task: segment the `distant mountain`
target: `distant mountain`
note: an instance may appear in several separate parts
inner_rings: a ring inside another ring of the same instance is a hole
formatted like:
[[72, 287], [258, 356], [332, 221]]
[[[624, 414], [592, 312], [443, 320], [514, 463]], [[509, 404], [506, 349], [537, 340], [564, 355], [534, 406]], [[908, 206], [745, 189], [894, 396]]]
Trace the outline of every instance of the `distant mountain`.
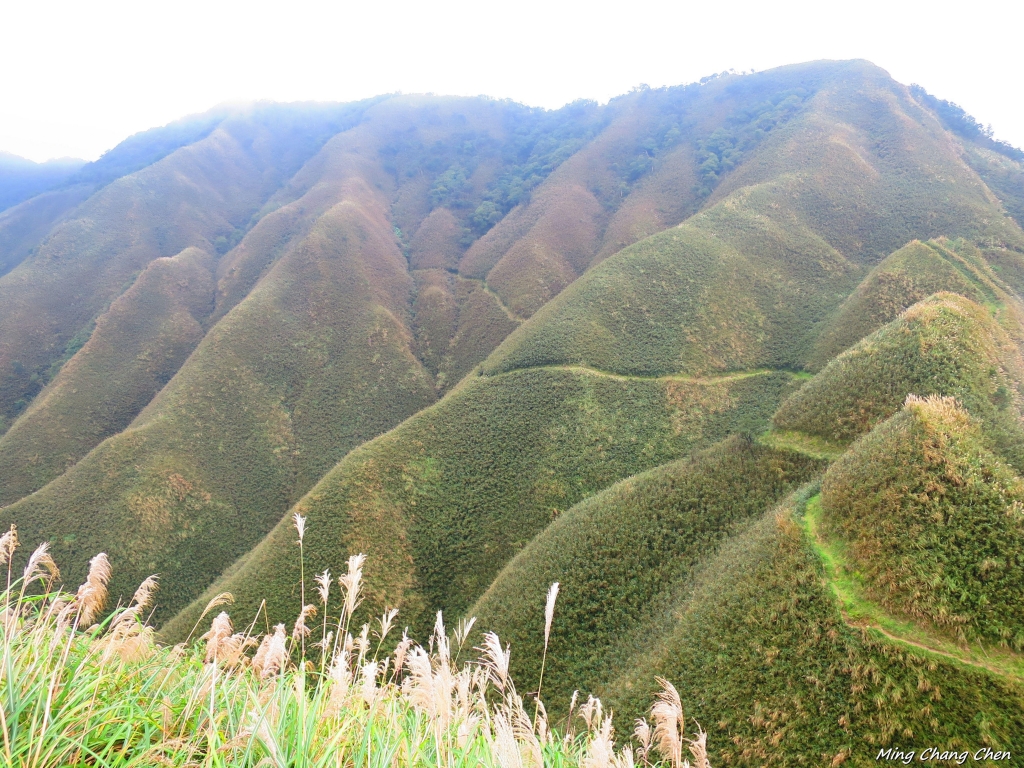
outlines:
[[43, 163], [37, 163], [0, 150], [0, 212], [65, 182], [85, 166], [85, 161], [69, 158], [54, 159]]
[[[539, 679], [545, 591], [562, 583], [543, 684], [552, 714], [565, 715], [572, 691], [599, 693], [627, 729], [650, 700], [656, 673], [673, 680], [688, 712], [708, 729], [716, 765], [867, 764], [881, 745], [1024, 749], [1024, 570], [1024, 190], [1024, 162], [959, 110], [863, 61], [817, 62], [663, 89], [637, 89], [603, 105], [581, 101], [552, 112], [496, 100], [394, 95], [346, 105], [257, 105], [221, 109], [133, 137], [52, 189], [0, 214], [0, 525], [16, 523], [23, 542], [49, 541], [71, 584], [98, 550], [111, 556], [114, 592], [127, 595], [145, 575], [161, 574], [155, 618], [168, 642], [188, 637], [214, 594], [231, 592], [235, 622], [292, 622], [301, 609], [301, 576], [342, 569], [350, 554], [368, 552], [365, 616], [396, 606], [413, 636], [426, 637], [440, 610], [450, 623], [469, 614], [513, 644], [512, 666], [527, 691]], [[292, 515], [307, 517], [301, 567]]]

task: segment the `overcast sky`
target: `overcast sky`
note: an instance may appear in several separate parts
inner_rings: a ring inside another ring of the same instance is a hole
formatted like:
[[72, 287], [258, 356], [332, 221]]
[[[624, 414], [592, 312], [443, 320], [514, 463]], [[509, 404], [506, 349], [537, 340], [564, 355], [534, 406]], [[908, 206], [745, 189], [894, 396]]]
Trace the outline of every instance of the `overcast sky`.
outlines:
[[90, 1], [0, 0], [0, 149], [40, 161], [65, 155], [94, 159], [128, 135], [228, 101], [350, 100], [394, 91], [508, 97], [536, 106], [556, 107], [582, 96], [603, 101], [642, 82], [654, 86], [684, 83], [730, 68], [745, 71], [816, 59], [867, 58], [903, 83], [918, 82], [935, 95], [957, 102], [1008, 142], [1024, 147], [1024, 67], [1020, 58], [1024, 2], [976, 2], [969, 5], [891, 0], [841, 3], [776, 0], [705, 2], [506, 0], [390, 2], [316, 2], [296, 0], [275, 3], [174, 0]]

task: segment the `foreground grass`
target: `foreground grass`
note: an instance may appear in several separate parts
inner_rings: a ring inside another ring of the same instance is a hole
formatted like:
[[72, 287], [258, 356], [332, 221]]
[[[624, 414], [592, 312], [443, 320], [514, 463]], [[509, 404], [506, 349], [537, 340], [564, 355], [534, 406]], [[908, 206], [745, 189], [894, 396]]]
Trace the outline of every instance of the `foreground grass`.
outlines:
[[[637, 721], [638, 750], [616, 749], [611, 713], [605, 713], [599, 700], [574, 701], [568, 718], [556, 729], [550, 727], [539, 693], [525, 703], [508, 674], [510, 649], [488, 632], [473, 656], [464, 647], [473, 622], [463, 622], [450, 637], [439, 615], [427, 650], [405, 637], [390, 641], [398, 611], [389, 611], [373, 626], [349, 627], [360, 600], [364, 556], [353, 556], [338, 583], [342, 593], [337, 613], [331, 616], [331, 576], [327, 571], [316, 579], [322, 619], [314, 605], [305, 605], [290, 634], [282, 624], [261, 637], [248, 628], [236, 632], [224, 611], [215, 618], [209, 631], [191, 645], [160, 646], [144, 618], [157, 586], [155, 578], [145, 580], [128, 607], [120, 607], [98, 623], [111, 570], [105, 554], [93, 558], [86, 582], [73, 594], [52, 587], [61, 576], [45, 544], [32, 554], [21, 578], [12, 580], [11, 559], [18, 544], [14, 528], [0, 539], [0, 566], [7, 565], [7, 588], [0, 597], [0, 761], [7, 766], [211, 766], [449, 766], [577, 766], [617, 768], [638, 765], [686, 766], [685, 749], [701, 768], [707, 768], [704, 733], [685, 739], [683, 713], [675, 688], [665, 680], [652, 712], [653, 724]], [[550, 590], [544, 617], [550, 630], [558, 585]], [[208, 605], [211, 612], [231, 599], [225, 594]], [[296, 517], [301, 553], [304, 519]]]

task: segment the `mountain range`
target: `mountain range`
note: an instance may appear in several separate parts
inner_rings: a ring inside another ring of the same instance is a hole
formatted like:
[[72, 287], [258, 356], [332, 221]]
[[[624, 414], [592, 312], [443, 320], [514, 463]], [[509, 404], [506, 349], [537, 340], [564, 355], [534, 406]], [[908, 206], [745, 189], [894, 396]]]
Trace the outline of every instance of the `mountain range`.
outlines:
[[[706, 727], [714, 765], [868, 765], [883, 746], [1024, 749], [1024, 152], [995, 140], [962, 110], [863, 61], [822, 61], [660, 89], [638, 88], [603, 105], [580, 100], [552, 112], [497, 99], [391, 95], [348, 104], [260, 104], [219, 109], [132, 137], [99, 159], [26, 186], [0, 172], [0, 519], [31, 545], [48, 540], [69, 584], [84, 577], [90, 557], [103, 550], [113, 564], [112, 592], [127, 596], [150, 573], [161, 577], [154, 619], [169, 644], [206, 630], [208, 601], [229, 591], [236, 623], [294, 621], [312, 575], [366, 552], [365, 616], [396, 606], [411, 636], [428, 638], [438, 610], [451, 622], [469, 616], [510, 643], [516, 679], [535, 689], [541, 673], [545, 595], [552, 581], [561, 585], [542, 683], [552, 715], [564, 715], [574, 691], [599, 695], [626, 727], [645, 710], [661, 675], [678, 686], [687, 714]], [[293, 516], [307, 520], [301, 564]]]

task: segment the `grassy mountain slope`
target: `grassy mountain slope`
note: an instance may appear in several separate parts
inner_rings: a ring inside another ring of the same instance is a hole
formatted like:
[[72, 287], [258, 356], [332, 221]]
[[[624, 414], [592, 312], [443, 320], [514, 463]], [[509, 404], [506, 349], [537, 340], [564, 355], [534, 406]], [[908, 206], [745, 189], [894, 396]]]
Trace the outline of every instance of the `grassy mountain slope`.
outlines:
[[204, 252], [191, 247], [174, 257], [153, 260], [131, 286], [97, 320], [96, 327], [77, 341], [80, 347], [44, 391], [7, 433], [0, 437], [0, 505], [9, 504], [38, 489], [67, 469], [105, 438], [124, 429], [168, 381], [204, 336], [200, 323], [213, 306], [212, 258]]
[[681, 369], [692, 371], [767, 366], [803, 365], [816, 326], [854, 285], [859, 263], [876, 261], [913, 239], [949, 235], [991, 239], [1024, 252], [1023, 236], [977, 176], [961, 160], [954, 143], [931, 116], [916, 106], [903, 88], [866, 63], [835, 65], [803, 108], [744, 153], [736, 169], [724, 175], [702, 212], [679, 227], [643, 240], [601, 263], [542, 309], [534, 322], [514, 333], [484, 364], [489, 371], [543, 364], [579, 363], [621, 372], [661, 373]]
[[910, 647], [897, 645], [873, 631], [847, 626], [823, 577], [823, 566], [792, 516], [800, 510], [805, 493], [765, 515], [755, 526], [724, 544], [677, 593], [675, 601], [649, 635], [646, 648], [600, 691], [623, 720], [643, 713], [654, 675], [663, 675], [678, 685], [687, 716], [698, 720], [708, 730], [712, 764], [744, 766], [823, 765], [872, 765], [881, 747], [973, 751], [986, 747], [1017, 752], [1024, 748], [1024, 688], [1020, 683]]
[[844, 541], [852, 562], [866, 580], [870, 594], [887, 608], [937, 626], [956, 637], [1006, 645], [1018, 651], [1024, 649], [1024, 610], [1020, 598], [1020, 586], [1024, 581], [1024, 511], [1024, 481], [989, 451], [982, 436], [982, 426], [950, 397], [909, 398], [904, 409], [861, 440], [828, 471], [821, 487], [824, 535]]
[[945, 128], [962, 143], [964, 159], [974, 169], [1001, 201], [1006, 211], [1024, 228], [1024, 151], [1005, 142], [994, 139], [991, 129], [984, 126], [957, 104], [937, 98], [918, 85], [910, 85], [910, 92], [921, 105], [932, 111]]
[[[653, 90], [642, 89], [613, 100], [607, 107], [607, 124], [592, 141], [559, 166], [532, 196], [471, 247], [459, 263], [462, 275], [487, 281], [515, 316], [529, 317], [591, 265], [626, 246], [673, 225], [695, 212], [708, 193], [699, 165], [709, 152], [704, 145], [740, 115], [757, 114], [757, 104], [781, 85], [757, 77], [758, 85], [739, 94], [720, 81]], [[777, 118], [763, 126], [770, 131]]]
[[350, 449], [433, 401], [433, 383], [410, 351], [411, 336], [400, 313], [411, 285], [386, 218], [383, 196], [357, 178], [348, 187], [348, 195], [326, 212], [250, 294], [213, 327], [175, 377], [125, 431], [107, 440], [56, 481], [4, 510], [4, 519], [17, 523], [27, 539], [55, 539], [65, 562], [80, 564], [69, 578], [78, 576], [87, 552], [104, 549], [116, 566], [114, 589], [127, 589], [145, 573], [160, 572], [165, 578], [158, 616], [169, 615], [195, 597], [229, 563], [252, 547], [308, 487]]
[[484, 629], [492, 630], [519, 651], [512, 659], [517, 678], [532, 691], [538, 682], [541, 660], [535, 650], [543, 647], [544, 595], [552, 581], [562, 585], [545, 674], [545, 699], [552, 710], [562, 714], [574, 690], [593, 691], [612, 678], [631, 650], [644, 647], [648, 637], [641, 629], [662, 609], [665, 598], [687, 580], [693, 568], [754, 517], [822, 469], [824, 463], [793, 453], [761, 447], [741, 438], [732, 438], [689, 459], [666, 464], [620, 482], [574, 506], [554, 522], [504, 568], [470, 612]]
[[[482, 594], [503, 564], [570, 506], [621, 478], [665, 462], [738, 431], [756, 432], [789, 386], [788, 375], [765, 373], [704, 381], [677, 379], [626, 379], [584, 369], [553, 369], [514, 372], [500, 377], [469, 378], [436, 405], [343, 459], [294, 509], [308, 518], [306, 535], [307, 573], [338, 566], [350, 552], [368, 552], [373, 558], [366, 575], [372, 609], [400, 605], [405, 624], [428, 630], [436, 610], [463, 612]], [[287, 620], [298, 610], [295, 534], [290, 516], [208, 592], [229, 591], [236, 596], [235, 614], [252, 616], [264, 598], [274, 619]], [[185, 636], [205, 603], [204, 597], [165, 628], [167, 637]]]
[[645, 239], [601, 263], [540, 311], [533, 322], [512, 334], [486, 361], [483, 369], [489, 373], [547, 364], [581, 364], [619, 373], [653, 375], [682, 371], [695, 374], [748, 368], [796, 366], [802, 339], [837, 299], [825, 286], [852, 286], [856, 268], [806, 228], [780, 225], [763, 214], [782, 190], [758, 189], [737, 192], [737, 198], [698, 215], [682, 226]]
[[[162, 575], [156, 619], [167, 639], [184, 639], [212, 594], [233, 592], [235, 620], [290, 621], [300, 612], [300, 573], [312, 603], [312, 575], [368, 552], [364, 614], [395, 605], [414, 634], [424, 638], [439, 609], [451, 620], [470, 610], [514, 645], [517, 677], [535, 686], [544, 594], [551, 580], [563, 582], [544, 686], [556, 710], [575, 687], [604, 694], [621, 718], [648, 704], [652, 674], [669, 675], [717, 744], [716, 764], [863, 764], [873, 744], [1017, 745], [1023, 695], [1019, 682], [851, 625], [813, 542], [794, 523], [810, 489], [761, 517], [833, 461], [818, 508], [829, 543], [849, 549], [888, 610], [921, 624], [954, 620], [967, 636], [1019, 646], [1024, 622], [1012, 599], [1019, 582], [1016, 468], [1024, 467], [1022, 321], [1024, 234], [935, 110], [867, 62], [821, 62], [669, 89], [639, 89], [604, 106], [581, 102], [550, 113], [496, 100], [393, 96], [319, 112], [264, 105], [133, 143], [107, 160], [100, 190], [73, 210], [31, 200], [58, 225], [0, 216], [21, 239], [0, 282], [0, 409], [14, 423], [0, 439], [0, 524], [17, 523], [23, 542], [49, 540], [71, 583], [97, 550], [110, 554], [118, 596], [155, 571]], [[957, 396], [963, 406], [931, 415], [929, 403], [900, 411], [909, 394]], [[290, 511], [307, 516], [303, 569]]]
[[965, 242], [931, 241], [925, 243], [914, 241], [896, 251], [877, 265], [826, 324], [815, 343], [807, 365], [813, 370], [819, 370], [830, 360], [886, 323], [917, 302], [937, 292], [947, 291], [964, 296], [979, 304], [1007, 299], [1008, 291], [976, 248]]
[[[158, 621], [183, 607], [229, 563], [252, 547], [299, 497], [352, 448], [391, 427], [435, 400], [435, 382], [415, 355], [411, 304], [414, 282], [389, 215], [406, 182], [426, 201], [431, 190], [419, 187], [417, 175], [396, 174], [379, 161], [395, 134], [423, 123], [422, 140], [405, 153], [420, 163], [462, 145], [447, 121], [434, 126], [424, 113], [437, 119], [439, 104], [426, 98], [402, 98], [370, 105], [359, 126], [335, 136], [257, 212], [257, 222], [219, 262], [215, 308], [202, 324], [210, 329], [185, 365], [126, 430], [104, 442], [51, 484], [5, 509], [4, 518], [18, 523], [27, 539], [60, 537], [76, 576], [85, 563], [75, 555], [97, 548], [108, 551], [118, 571], [116, 589], [126, 588], [148, 572], [161, 571], [165, 578]], [[484, 100], [447, 100], [442, 106], [461, 130], [478, 107], [478, 129], [501, 128], [502, 105]], [[197, 145], [189, 145], [129, 179], [144, 175], [221, 136], [223, 125]], [[463, 299], [467, 324], [487, 315], [474, 308], [472, 292]], [[208, 546], [218, 518], [225, 527], [215, 545]], [[106, 187], [94, 200], [117, 191], [121, 180]], [[486, 342], [492, 329], [471, 329]], [[25, 432], [40, 437], [30, 420]], [[391, 160], [410, 159], [399, 151]]]
[[62, 356], [69, 341], [93, 323], [103, 309], [132, 283], [135, 276], [154, 258], [173, 255], [192, 245], [213, 253], [215, 240], [245, 223], [270, 192], [264, 186], [273, 182], [276, 144], [269, 128], [240, 118], [225, 123], [201, 141], [173, 152], [162, 160], [134, 174], [114, 181], [90, 198], [46, 237], [33, 256], [0, 280], [0, 413], [8, 417], [18, 414], [42, 386], [44, 374], [54, 360]]
[[987, 185], [1000, 200], [1006, 211], [1024, 228], [1024, 155], [1010, 157], [983, 147], [972, 146], [968, 150], [968, 156], [971, 167], [977, 171]]
[[[950, 230], [976, 234], [987, 226], [976, 214], [992, 215], [991, 229], [1012, 244], [1021, 232], [998, 215], [998, 206], [944, 138], [941, 128], [924, 111], [910, 119], [905, 91], [870, 66], [857, 64], [784, 70], [771, 85], [777, 102], [736, 114], [737, 95], [724, 98], [708, 125], [725, 125], [712, 144], [699, 143], [696, 151], [719, 171], [701, 170], [710, 206], [679, 227], [649, 237], [598, 264], [530, 318], [484, 364], [481, 377], [468, 379], [430, 414], [488, 409], [484, 399], [491, 386], [539, 368], [506, 407], [517, 426], [514, 438], [482, 429], [480, 438], [511, 444], [528, 456], [535, 440], [550, 441], [531, 402], [563, 402], [552, 370], [577, 367], [629, 376], [708, 375], [717, 371], [799, 367], [808, 356], [819, 330], [867, 270], [859, 263], [877, 259], [907, 241], [906, 233]], [[402, 530], [402, 542], [377, 574], [378, 602], [400, 603], [413, 626], [433, 609], [462, 610], [480, 595], [497, 569], [550, 521], [550, 508], [563, 509], [627, 474], [655, 465], [633, 463], [604, 472], [605, 457], [593, 460], [601, 480], [544, 507], [524, 506], [522, 491], [493, 483], [500, 463], [462, 459], [457, 475], [441, 470], [440, 491], [433, 491], [433, 476], [398, 458], [421, 450], [431, 460], [444, 442], [466, 443], [448, 433], [417, 435], [418, 418], [347, 458], [296, 509], [310, 515], [311, 552], [317, 568], [339, 565], [354, 550], [380, 551], [381, 530]], [[238, 592], [244, 605], [255, 607], [264, 596], [282, 617], [295, 612], [293, 534], [286, 518], [266, 541], [213, 588]], [[452, 281], [436, 272], [454, 250], [452, 224], [438, 216], [416, 246], [423, 314], [413, 318], [416, 332], [431, 345], [455, 324]], [[511, 232], [531, 206], [519, 207], [462, 257], [459, 268], [464, 277], [487, 272], [481, 288], [493, 290], [491, 272], [506, 253], [496, 246], [483, 258], [483, 245], [526, 237], [534, 225]], [[889, 211], [872, 204], [853, 221], [836, 213], [833, 189], [848, 187], [866, 196], [908, 193], [909, 199]], [[938, 195], [927, 180], [939, 167], [962, 181], [951, 203], [934, 216], [922, 212]], [[586, 157], [578, 154], [558, 168], [532, 195], [538, 201]], [[484, 514], [471, 504], [478, 486], [514, 506]], [[512, 479], [532, 477], [515, 459], [505, 458]], [[465, 456], [492, 456], [492, 449], [474, 439]], [[195, 616], [195, 606], [168, 630], [173, 636]], [[437, 242], [437, 255], [427, 257], [427, 242]], [[752, 184], [735, 189], [740, 173]], [[499, 531], [499, 518], [516, 536]], [[849, 249], [856, 262], [829, 243]], [[614, 119], [595, 143], [617, 126]], [[646, 385], [629, 378], [631, 390]], [[419, 488], [433, 501], [419, 500]]]
[[983, 422], [994, 447], [1015, 466], [1024, 466], [1024, 431], [1021, 427], [1024, 365], [1019, 348], [994, 320], [990, 311], [964, 297], [942, 292], [911, 307], [905, 313], [833, 360], [825, 369], [790, 398], [780, 408], [772, 420], [776, 429], [801, 432], [844, 445], [900, 410], [908, 394], [955, 396]]
[[91, 194], [91, 188], [85, 185], [78, 185], [73, 187], [44, 193], [0, 213], [0, 276], [4, 275], [30, 256], [43, 238], [60, 220]]

